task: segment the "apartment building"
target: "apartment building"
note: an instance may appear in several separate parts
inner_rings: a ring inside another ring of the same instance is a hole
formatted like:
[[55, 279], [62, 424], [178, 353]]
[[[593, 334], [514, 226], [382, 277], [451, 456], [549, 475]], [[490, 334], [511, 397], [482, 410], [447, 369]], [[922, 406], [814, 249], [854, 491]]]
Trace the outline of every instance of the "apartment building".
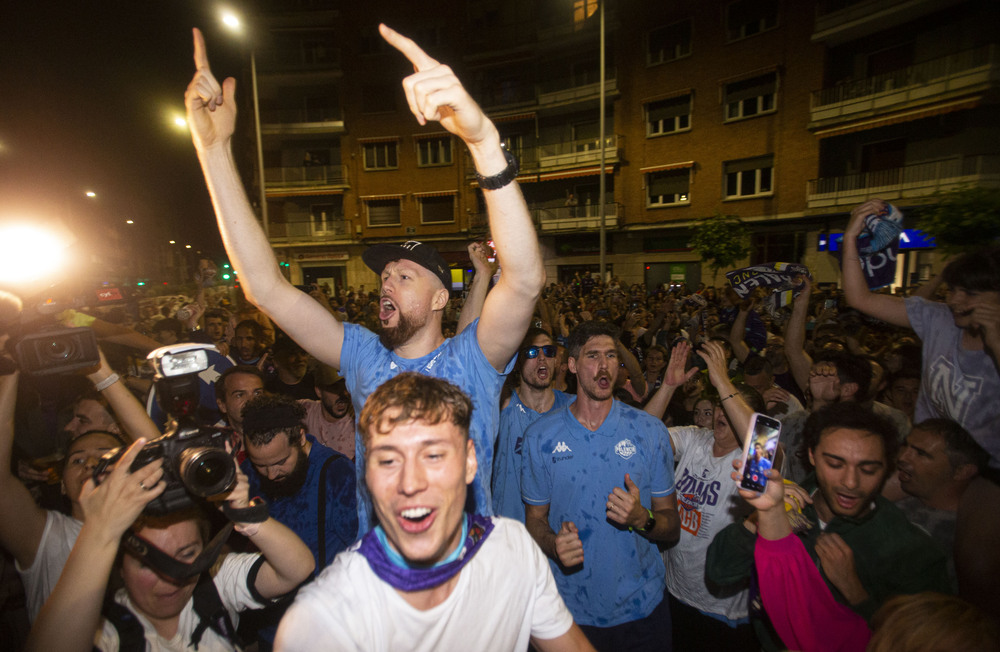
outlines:
[[[506, 144], [520, 160], [519, 181], [537, 227], [551, 281], [598, 269], [602, 212], [605, 226], [607, 270], [626, 282], [711, 281], [688, 246], [692, 224], [715, 213], [738, 216], [753, 228], [750, 263], [782, 260], [809, 264], [820, 280], [837, 280], [837, 265], [824, 250], [829, 235], [843, 229], [851, 207], [869, 196], [883, 196], [915, 215], [938, 192], [964, 184], [1000, 184], [1000, 145], [996, 117], [998, 74], [995, 3], [984, 0], [737, 0], [733, 2], [618, 0], [604, 8], [605, 59], [603, 93], [600, 70], [601, 10], [595, 0], [466, 0], [436, 9], [388, 0], [373, 6], [316, 0], [260, 0], [256, 15], [268, 34], [256, 52], [269, 237], [294, 283], [326, 279], [338, 286], [376, 283], [359, 256], [369, 243], [415, 239], [433, 242], [453, 266], [456, 291], [467, 277], [467, 242], [490, 236], [472, 166], [462, 143], [434, 125], [419, 127], [407, 109], [398, 81], [410, 71], [406, 61], [382, 42], [376, 27], [381, 20], [412, 36], [434, 56], [450, 64], [497, 125]], [[899, 280], [929, 275], [936, 257], [926, 248], [907, 251]], [[602, 94], [606, 113], [603, 136], [599, 118]], [[601, 204], [602, 157], [605, 201]]]

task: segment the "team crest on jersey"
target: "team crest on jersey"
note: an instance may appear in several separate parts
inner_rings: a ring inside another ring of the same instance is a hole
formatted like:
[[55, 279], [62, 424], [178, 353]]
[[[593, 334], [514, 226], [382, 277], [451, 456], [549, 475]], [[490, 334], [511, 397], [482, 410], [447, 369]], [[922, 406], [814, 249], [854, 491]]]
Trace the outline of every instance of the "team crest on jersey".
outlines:
[[628, 439], [624, 439], [617, 443], [615, 447], [615, 453], [624, 459], [629, 459], [636, 454], [637, 450], [635, 444]]

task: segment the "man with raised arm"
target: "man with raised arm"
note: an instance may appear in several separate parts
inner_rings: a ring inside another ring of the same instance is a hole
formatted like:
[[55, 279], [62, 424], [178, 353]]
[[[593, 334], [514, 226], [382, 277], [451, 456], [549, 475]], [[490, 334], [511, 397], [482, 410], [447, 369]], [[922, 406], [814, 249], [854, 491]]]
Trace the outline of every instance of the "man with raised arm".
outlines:
[[1000, 393], [1000, 249], [997, 245], [975, 252], [967, 253], [949, 262], [941, 275], [948, 286], [946, 302], [942, 304], [915, 296], [906, 298], [870, 292], [864, 276], [856, 239], [865, 230], [865, 217], [884, 211], [886, 202], [873, 198], [853, 209], [843, 240], [843, 284], [845, 297], [851, 307], [894, 325], [912, 328], [922, 340], [922, 377], [914, 417], [916, 421], [938, 417], [951, 419], [963, 426], [990, 455], [991, 475], [995, 478], [1000, 472], [1000, 437], [997, 433], [996, 424], [1000, 409], [996, 398]]
[[[249, 298], [320, 362], [341, 369], [358, 413], [376, 387], [402, 371], [414, 371], [453, 380], [472, 397], [475, 408], [471, 433], [482, 460], [470, 494], [475, 512], [490, 513], [489, 491], [493, 441], [497, 428], [499, 392], [543, 286], [545, 275], [537, 239], [527, 207], [515, 181], [517, 167], [514, 158], [502, 148], [498, 132], [449, 68], [432, 59], [412, 41], [381, 24], [381, 35], [413, 63], [416, 72], [402, 81], [406, 99], [419, 124], [435, 121], [464, 141], [471, 153], [490, 219], [490, 228], [499, 258], [504, 261], [504, 273], [485, 301], [480, 319], [448, 341], [442, 335], [443, 312], [448, 300], [450, 277], [445, 263], [433, 247], [419, 242], [371, 247], [362, 258], [382, 279], [379, 317], [383, 330], [378, 336], [357, 325], [341, 323], [309, 296], [297, 290], [281, 275], [266, 237], [257, 222], [240, 181], [230, 147], [235, 121], [235, 80], [228, 78], [220, 85], [210, 71], [202, 34], [194, 29], [196, 73], [185, 95], [188, 119], [227, 251]], [[359, 500], [360, 528], [364, 532], [370, 523], [368, 499]], [[365, 465], [358, 446], [359, 491], [365, 487], [362, 476]]]

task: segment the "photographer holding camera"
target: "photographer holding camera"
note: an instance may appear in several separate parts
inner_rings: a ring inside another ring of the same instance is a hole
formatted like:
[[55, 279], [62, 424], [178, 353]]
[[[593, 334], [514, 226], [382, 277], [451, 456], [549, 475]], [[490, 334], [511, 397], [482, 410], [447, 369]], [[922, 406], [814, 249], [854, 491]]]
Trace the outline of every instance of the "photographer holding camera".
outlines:
[[[155, 649], [198, 649], [199, 643], [209, 649], [238, 649], [234, 634], [240, 610], [258, 608], [293, 590], [312, 573], [315, 563], [309, 550], [295, 534], [272, 518], [251, 517], [252, 523], [236, 523], [236, 529], [252, 540], [262, 554], [230, 554], [219, 564], [214, 564], [216, 548], [206, 541], [206, 518], [195, 510], [181, 510], [159, 518], [139, 514], [166, 490], [161, 458], [134, 470], [133, 464], [146, 442], [140, 439], [126, 451], [115, 467], [99, 486], [90, 478], [84, 484], [80, 499], [86, 521], [58, 583], [35, 623], [28, 641], [28, 650], [114, 650], [139, 646]], [[124, 533], [125, 554], [119, 567], [124, 586], [102, 609], [102, 598]], [[246, 477], [237, 470], [236, 486], [225, 498], [230, 509], [252, 512]], [[206, 572], [209, 565], [218, 571]]]

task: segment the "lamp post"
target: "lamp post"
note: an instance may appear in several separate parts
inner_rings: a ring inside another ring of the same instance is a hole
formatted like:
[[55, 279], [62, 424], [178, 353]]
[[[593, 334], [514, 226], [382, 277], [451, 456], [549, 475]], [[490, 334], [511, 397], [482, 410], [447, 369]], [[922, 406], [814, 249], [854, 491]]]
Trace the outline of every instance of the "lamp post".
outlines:
[[[254, 114], [259, 193], [260, 215], [265, 235], [269, 240], [269, 224], [268, 209], [266, 197], [264, 158], [259, 103], [258, 82], [255, 57], [255, 49], [251, 43], [250, 52], [252, 91]], [[230, 10], [223, 10], [221, 17], [222, 23], [231, 31], [241, 35], [245, 33], [239, 17]]]
[[600, 159], [599, 182], [599, 272], [601, 284], [605, 283], [606, 247], [606, 190], [605, 167], [606, 158], [605, 145], [605, 55], [605, 0], [598, 0], [600, 15], [600, 43], [599, 66], [599, 135]]

